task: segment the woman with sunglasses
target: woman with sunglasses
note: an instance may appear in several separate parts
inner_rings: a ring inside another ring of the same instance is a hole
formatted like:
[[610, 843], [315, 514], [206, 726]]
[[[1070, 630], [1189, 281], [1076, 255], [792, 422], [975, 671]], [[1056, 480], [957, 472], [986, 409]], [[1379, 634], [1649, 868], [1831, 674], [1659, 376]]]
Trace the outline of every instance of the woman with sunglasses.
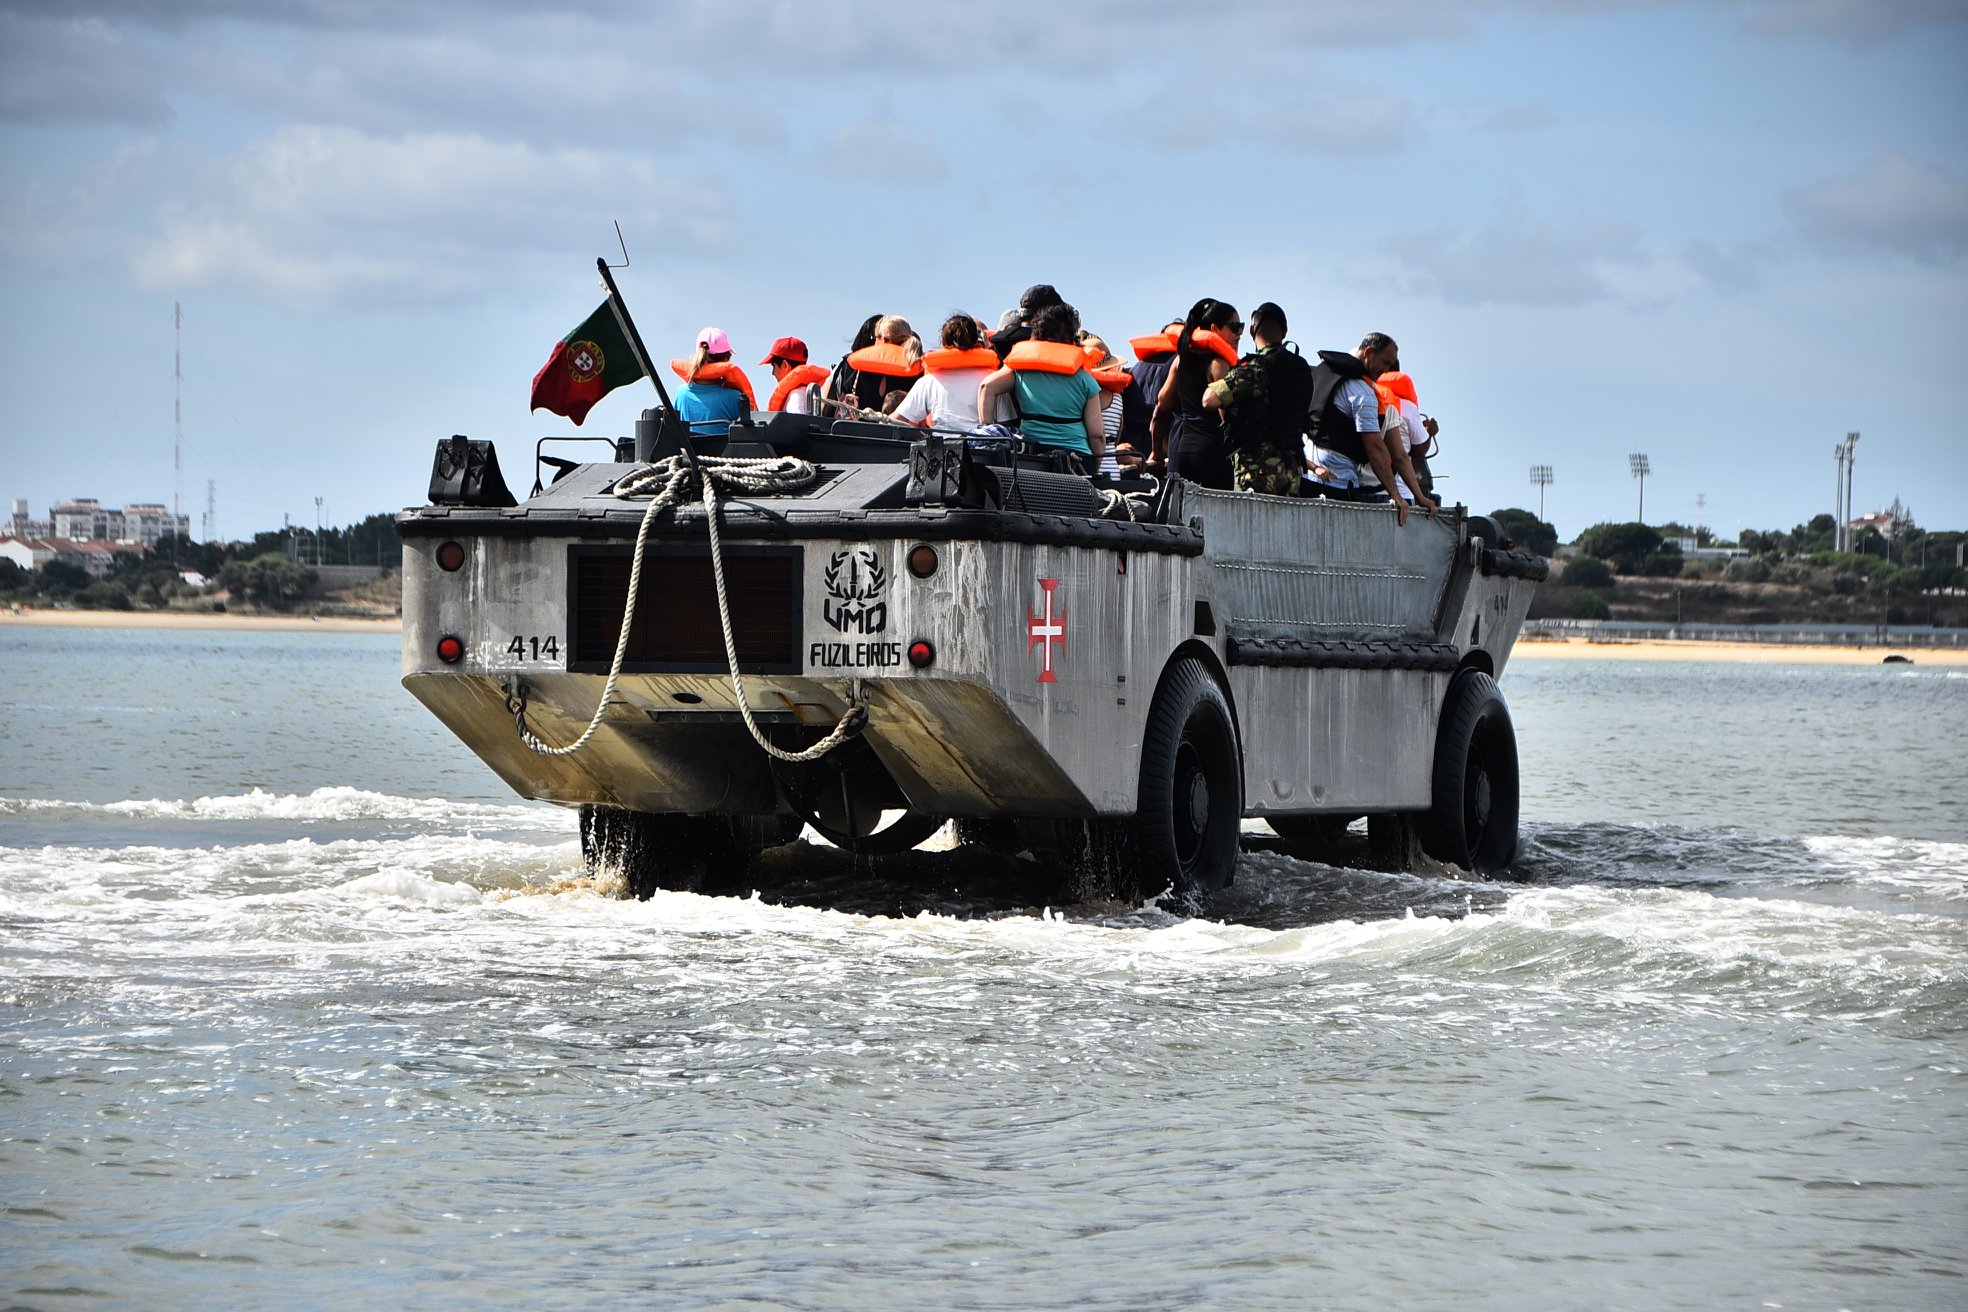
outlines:
[[1219, 411], [1204, 407], [1203, 396], [1209, 385], [1226, 375], [1238, 360], [1237, 350], [1244, 324], [1234, 306], [1211, 297], [1194, 304], [1178, 336], [1175, 360], [1157, 398], [1151, 429], [1156, 453], [1167, 452], [1167, 468], [1179, 476], [1207, 487], [1227, 490], [1233, 488], [1233, 475]]

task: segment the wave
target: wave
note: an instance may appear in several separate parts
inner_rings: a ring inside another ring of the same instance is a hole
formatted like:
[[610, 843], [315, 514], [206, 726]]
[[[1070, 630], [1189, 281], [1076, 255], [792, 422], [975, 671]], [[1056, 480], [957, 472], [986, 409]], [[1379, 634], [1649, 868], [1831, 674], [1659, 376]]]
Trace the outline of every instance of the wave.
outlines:
[[192, 800], [146, 799], [93, 803], [54, 799], [0, 799], [0, 817], [17, 816], [51, 819], [112, 816], [148, 820], [283, 820], [299, 822], [370, 820], [400, 820], [442, 825], [493, 824], [518, 828], [572, 829], [569, 811], [541, 803], [495, 804], [397, 796], [348, 786], [323, 786], [305, 794], [274, 794], [255, 788], [245, 794], [201, 797]]

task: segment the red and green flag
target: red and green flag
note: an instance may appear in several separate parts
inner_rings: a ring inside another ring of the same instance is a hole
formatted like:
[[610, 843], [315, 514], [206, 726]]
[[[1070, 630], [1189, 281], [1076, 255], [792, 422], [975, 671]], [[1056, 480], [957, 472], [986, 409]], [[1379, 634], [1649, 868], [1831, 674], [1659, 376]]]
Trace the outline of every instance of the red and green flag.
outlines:
[[530, 409], [545, 409], [564, 416], [580, 426], [591, 408], [608, 392], [645, 376], [610, 302], [605, 300], [589, 317], [562, 339], [533, 380]]

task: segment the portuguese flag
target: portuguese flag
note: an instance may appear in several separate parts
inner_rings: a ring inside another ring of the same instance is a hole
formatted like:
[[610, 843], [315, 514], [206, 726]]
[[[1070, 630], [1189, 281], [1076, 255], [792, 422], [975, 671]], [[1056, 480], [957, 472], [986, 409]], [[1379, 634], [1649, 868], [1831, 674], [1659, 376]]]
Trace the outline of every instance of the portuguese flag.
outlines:
[[607, 392], [644, 376], [609, 300], [604, 302], [590, 316], [561, 340], [532, 382], [530, 410], [545, 409], [564, 416], [580, 426], [590, 410]]

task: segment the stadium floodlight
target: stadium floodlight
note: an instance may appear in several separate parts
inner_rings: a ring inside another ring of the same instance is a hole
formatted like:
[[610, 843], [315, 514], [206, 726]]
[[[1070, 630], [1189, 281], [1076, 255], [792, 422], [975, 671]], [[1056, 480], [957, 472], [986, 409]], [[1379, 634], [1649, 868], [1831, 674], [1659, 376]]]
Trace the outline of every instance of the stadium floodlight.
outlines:
[[1629, 465], [1631, 474], [1638, 481], [1639, 495], [1637, 517], [1636, 522], [1644, 524], [1644, 480], [1651, 472], [1648, 454], [1634, 453], [1629, 455]]
[[1544, 518], [1544, 491], [1554, 480], [1552, 466], [1544, 464], [1530, 466], [1530, 482], [1538, 488], [1539, 506], [1538, 517], [1541, 522]]

